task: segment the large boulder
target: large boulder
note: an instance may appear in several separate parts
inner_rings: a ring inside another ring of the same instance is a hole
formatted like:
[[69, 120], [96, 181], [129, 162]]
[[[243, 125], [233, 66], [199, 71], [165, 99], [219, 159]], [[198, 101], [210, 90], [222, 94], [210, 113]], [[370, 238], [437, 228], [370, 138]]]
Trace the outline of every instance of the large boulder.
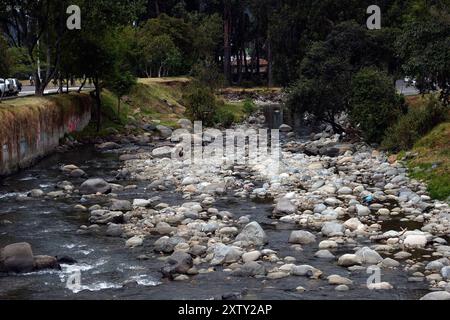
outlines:
[[211, 262], [211, 265], [215, 266], [223, 264], [227, 264], [232, 263], [239, 261], [243, 253], [239, 248], [225, 245], [220, 243], [215, 246], [214, 250], [214, 254], [213, 258]]
[[12, 244], [5, 247], [0, 251], [0, 272], [10, 272], [21, 273], [30, 272], [34, 270], [34, 258], [32, 250], [31, 245], [27, 243], [15, 243], [17, 244]]
[[156, 125], [156, 129], [159, 134], [162, 138], [166, 139], [172, 136], [173, 130], [167, 127], [162, 125], [158, 125], [157, 127]]
[[321, 231], [323, 235], [328, 237], [337, 236], [343, 235], [345, 228], [341, 223], [337, 222], [326, 222], [323, 226], [321, 230]]
[[239, 235], [236, 237], [236, 241], [241, 242], [245, 244], [248, 244], [258, 246], [263, 246], [268, 243], [268, 238], [266, 234], [260, 225], [256, 222], [251, 222], [250, 224], [246, 225]]
[[134, 208], [133, 207], [130, 201], [126, 200], [113, 200], [110, 209], [112, 211], [120, 211], [125, 212], [130, 211]]
[[275, 214], [282, 215], [287, 215], [294, 214], [297, 210], [296, 206], [294, 206], [290, 200], [286, 198], [283, 198], [279, 200], [275, 208], [273, 213]]
[[428, 242], [427, 237], [424, 235], [419, 235], [411, 234], [406, 237], [404, 241], [404, 245], [409, 248], [425, 248]]
[[367, 247], [364, 247], [356, 252], [356, 256], [360, 259], [363, 264], [366, 264], [375, 265], [383, 261], [383, 258], [375, 251]]
[[289, 241], [289, 243], [293, 244], [297, 244], [306, 245], [316, 242], [316, 238], [315, 235], [307, 231], [301, 230], [299, 231], [293, 231], [290, 236]]
[[178, 251], [171, 255], [167, 261], [167, 263], [161, 270], [163, 276], [168, 278], [173, 279], [175, 275], [180, 274], [186, 274], [193, 266], [193, 260], [191, 256], [187, 253]]
[[51, 269], [60, 270], [61, 268], [57, 258], [50, 256], [41, 255], [37, 256], [34, 256], [34, 269], [37, 270], [42, 270]]
[[174, 149], [170, 147], [166, 146], [164, 147], [157, 148], [152, 151], [152, 156], [156, 158], [171, 158], [174, 151]]
[[419, 300], [430, 301], [439, 301], [450, 300], [450, 293], [445, 291], [440, 291], [436, 292], [433, 292], [426, 295]]
[[104, 180], [100, 178], [95, 178], [97, 179], [90, 179], [86, 181], [81, 185], [80, 190], [81, 194], [86, 195], [101, 193], [102, 194], [107, 194], [111, 192], [112, 188], [110, 184]]

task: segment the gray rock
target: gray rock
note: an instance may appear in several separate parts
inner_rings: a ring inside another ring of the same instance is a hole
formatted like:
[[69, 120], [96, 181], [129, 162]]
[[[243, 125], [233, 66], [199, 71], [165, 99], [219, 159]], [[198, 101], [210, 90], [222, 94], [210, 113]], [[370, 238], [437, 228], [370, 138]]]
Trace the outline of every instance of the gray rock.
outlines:
[[356, 252], [356, 255], [364, 265], [365, 264], [375, 265], [383, 261], [383, 258], [375, 251], [367, 247], [364, 247]]
[[345, 254], [339, 258], [338, 263], [339, 266], [348, 267], [357, 265], [361, 265], [362, 263], [361, 259], [356, 255], [354, 254]]
[[382, 262], [382, 267], [387, 268], [396, 268], [400, 266], [400, 263], [397, 261], [393, 259], [389, 258], [385, 258]]
[[450, 293], [445, 291], [441, 291], [437, 292], [433, 292], [426, 295], [419, 300], [430, 301], [439, 301], [450, 300]]
[[343, 235], [345, 228], [341, 223], [335, 222], [326, 222], [323, 226], [321, 231], [323, 235], [328, 237], [339, 236]]
[[174, 151], [174, 149], [166, 146], [167, 147], [162, 147], [154, 149], [152, 152], [152, 156], [156, 158], [171, 158]]
[[112, 188], [109, 183], [102, 179], [98, 178], [96, 179], [90, 179], [86, 181], [81, 185], [80, 190], [81, 194], [85, 195], [101, 193], [101, 194], [105, 194], [110, 193]]
[[113, 202], [110, 208], [111, 211], [120, 211], [124, 212], [131, 211], [133, 208], [131, 202], [127, 200], [113, 200]]
[[35, 198], [39, 198], [43, 196], [44, 196], [45, 192], [40, 189], [34, 189], [30, 191], [29, 196]]
[[450, 280], [450, 266], [446, 266], [442, 268], [441, 273], [442, 277], [446, 280]]
[[252, 222], [247, 225], [244, 228], [241, 232], [236, 238], [236, 241], [254, 245], [257, 246], [263, 246], [268, 243], [268, 239], [266, 234], [260, 225], [256, 222]]
[[76, 169], [70, 172], [70, 177], [75, 178], [87, 177], [86, 176], [88, 175], [82, 170], [80, 169]]
[[285, 198], [281, 198], [278, 202], [275, 208], [274, 213], [274, 214], [287, 215], [294, 214], [297, 210], [297, 209], [292, 203], [289, 199]]
[[7, 246], [0, 250], [0, 272], [5, 272], [24, 273], [33, 271], [34, 267], [34, 259], [32, 249], [29, 243], [15, 243]]
[[371, 210], [367, 207], [362, 205], [357, 205], [356, 207], [358, 216], [367, 216], [371, 214]]
[[89, 220], [90, 223], [95, 224], [106, 225], [109, 223], [114, 223], [119, 224], [123, 223], [124, 219], [124, 215], [123, 212], [119, 211], [97, 210], [95, 210], [91, 212], [91, 214]]
[[161, 270], [163, 276], [168, 278], [173, 279], [175, 275], [183, 274], [187, 274], [189, 270], [193, 267], [193, 260], [191, 256], [187, 253], [181, 252], [179, 251], [172, 254], [167, 261], [167, 263]]
[[187, 241], [180, 237], [172, 237], [164, 236], [156, 241], [154, 244], [154, 251], [157, 252], [168, 253], [172, 253], [177, 245], [181, 243], [187, 243], [185, 242]]
[[298, 244], [305, 245], [310, 244], [316, 242], [316, 238], [315, 235], [307, 231], [301, 230], [299, 231], [293, 231], [290, 236], [289, 241], [289, 243], [294, 244]]
[[142, 246], [143, 244], [144, 239], [143, 236], [134, 236], [126, 241], [126, 246], [130, 248], [133, 248]]
[[330, 260], [334, 260], [336, 257], [328, 250], [321, 250], [315, 253], [315, 257], [319, 258], [320, 259]]
[[214, 251], [214, 255], [210, 265], [214, 266], [229, 263], [233, 263], [239, 261], [242, 255], [242, 253], [238, 248], [225, 245], [220, 243], [215, 246]]
[[253, 261], [249, 261], [251, 262], [246, 262], [242, 267], [238, 268], [232, 272], [232, 275], [238, 277], [246, 277], [265, 276], [267, 273], [267, 271], [263, 264]]
[[187, 129], [192, 128], [193, 125], [191, 120], [187, 119], [181, 119], [179, 120], [178, 120], [177, 124], [182, 128]]
[[433, 261], [427, 264], [426, 269], [426, 270], [434, 272], [439, 272], [444, 266], [444, 265], [441, 261], [437, 260], [438, 261]]
[[114, 142], [107, 142], [100, 144], [96, 146], [97, 149], [101, 151], [106, 151], [118, 149], [121, 148], [119, 147], [121, 146]]
[[347, 187], [343, 187], [341, 188], [336, 192], [340, 195], [350, 195], [354, 192], [353, 191], [351, 188]]
[[59, 270], [62, 268], [61, 267], [56, 257], [41, 255], [37, 256], [34, 256], [34, 270]]
[[343, 277], [339, 275], [332, 275], [327, 278], [330, 285], [352, 285], [353, 283], [353, 281], [347, 278]]
[[173, 130], [167, 127], [162, 125], [159, 125], [155, 127], [157, 131], [163, 139], [166, 139], [172, 136]]
[[291, 270], [291, 275], [296, 276], [305, 276], [311, 278], [318, 279], [323, 274], [320, 270], [313, 267], [309, 265], [303, 265], [299, 266], [294, 266]]
[[123, 228], [122, 226], [117, 224], [111, 223], [110, 225], [109, 223], [106, 233], [106, 235], [110, 237], [121, 237], [123, 233]]
[[283, 133], [290, 132], [293, 130], [292, 127], [286, 124], [284, 124], [279, 127], [280, 132], [285, 132]]

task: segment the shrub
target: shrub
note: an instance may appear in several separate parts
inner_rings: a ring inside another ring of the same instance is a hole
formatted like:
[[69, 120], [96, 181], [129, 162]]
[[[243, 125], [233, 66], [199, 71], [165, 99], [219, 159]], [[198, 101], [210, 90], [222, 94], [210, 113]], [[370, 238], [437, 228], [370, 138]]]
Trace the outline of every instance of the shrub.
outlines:
[[392, 80], [387, 73], [380, 71], [366, 68], [357, 73], [352, 81], [350, 104], [350, 119], [353, 125], [361, 130], [362, 136], [367, 142], [374, 143], [381, 143], [386, 129], [395, 123], [402, 112], [402, 105], [404, 105], [404, 99], [396, 93]]
[[214, 122], [224, 127], [229, 127], [236, 121], [235, 116], [231, 111], [225, 109], [221, 109], [217, 111], [214, 118]]
[[183, 102], [187, 109], [186, 112], [189, 117], [194, 121], [202, 121], [205, 126], [212, 126], [217, 112], [217, 102], [213, 90], [205, 86], [198, 82], [192, 82], [186, 89], [186, 91], [183, 95]]
[[387, 130], [382, 145], [383, 149], [395, 152], [411, 149], [418, 140], [432, 130], [434, 127], [448, 119], [448, 109], [442, 105], [438, 98], [434, 94], [428, 98], [424, 106], [410, 109], [408, 113], [400, 118], [398, 122]]
[[256, 111], [256, 107], [253, 101], [253, 100], [248, 98], [244, 101], [243, 110], [247, 115], [251, 115], [252, 114]]

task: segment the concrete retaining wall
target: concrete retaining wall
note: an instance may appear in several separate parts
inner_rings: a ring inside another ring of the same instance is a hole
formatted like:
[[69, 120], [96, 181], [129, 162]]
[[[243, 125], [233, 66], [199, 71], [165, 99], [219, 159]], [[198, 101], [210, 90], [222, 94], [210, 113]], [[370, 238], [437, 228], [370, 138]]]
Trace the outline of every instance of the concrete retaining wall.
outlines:
[[12, 107], [8, 106], [7, 111], [0, 106], [0, 126], [2, 126], [0, 133], [0, 176], [8, 175], [30, 166], [43, 157], [53, 152], [60, 143], [60, 139], [67, 134], [83, 130], [89, 123], [91, 119], [91, 111], [92, 101], [90, 97], [86, 95], [71, 95], [71, 97], [44, 99], [42, 104], [29, 106]]

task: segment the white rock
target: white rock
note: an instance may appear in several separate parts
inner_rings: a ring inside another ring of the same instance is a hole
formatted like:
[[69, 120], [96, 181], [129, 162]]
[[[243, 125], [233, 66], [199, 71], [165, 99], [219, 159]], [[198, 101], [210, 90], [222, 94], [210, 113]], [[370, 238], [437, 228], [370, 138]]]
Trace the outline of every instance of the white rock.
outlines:
[[133, 248], [138, 247], [143, 245], [143, 236], [134, 236], [126, 241], [126, 246], [130, 248]]
[[419, 300], [428, 300], [439, 301], [450, 300], [450, 293], [445, 291], [441, 291], [437, 292], [433, 292], [426, 295]]
[[390, 283], [386, 282], [383, 282], [379, 283], [372, 283], [368, 285], [368, 289], [371, 290], [392, 290], [393, 288], [393, 287]]
[[348, 267], [356, 265], [361, 265], [362, 263], [361, 259], [357, 256], [354, 254], [345, 254], [339, 258], [338, 263], [339, 266]]
[[404, 244], [406, 247], [413, 248], [423, 248], [426, 246], [428, 241], [426, 236], [422, 235], [409, 235], [405, 238], [404, 243]]
[[261, 252], [259, 251], [251, 251], [253, 252], [244, 253], [242, 257], [242, 258], [244, 262], [245, 263], [259, 260], [261, 256]]
[[305, 245], [313, 243], [317, 240], [316, 239], [315, 235], [307, 231], [301, 230], [299, 231], [293, 231], [290, 236], [289, 241], [289, 243], [294, 244], [300, 244]]

